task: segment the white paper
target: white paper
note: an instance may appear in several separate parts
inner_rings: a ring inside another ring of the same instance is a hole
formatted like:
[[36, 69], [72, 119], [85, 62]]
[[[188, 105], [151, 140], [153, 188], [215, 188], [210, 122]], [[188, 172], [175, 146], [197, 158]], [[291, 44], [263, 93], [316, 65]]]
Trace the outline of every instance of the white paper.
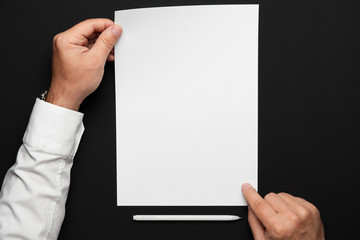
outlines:
[[194, 6], [151, 8], [115, 11], [115, 22], [123, 27], [123, 33], [115, 49], [116, 99], [117, 157], [117, 204], [121, 206], [137, 205], [155, 206], [188, 206], [247, 205], [240, 188], [243, 182], [248, 182], [257, 188], [258, 67], [258, 5], [214, 5], [210, 6]]

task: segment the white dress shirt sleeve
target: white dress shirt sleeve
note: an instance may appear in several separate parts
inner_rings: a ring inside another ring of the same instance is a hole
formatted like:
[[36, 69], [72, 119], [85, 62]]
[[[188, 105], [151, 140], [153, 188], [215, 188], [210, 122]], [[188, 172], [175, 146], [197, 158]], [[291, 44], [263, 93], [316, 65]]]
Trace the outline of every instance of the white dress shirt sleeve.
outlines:
[[5, 177], [0, 194], [0, 239], [3, 240], [53, 240], [57, 239], [65, 213], [65, 204], [68, 192], [70, 181], [70, 170], [72, 166], [73, 158], [77, 150], [84, 129], [82, 121], [83, 114], [78, 112], [56, 106], [41, 100], [37, 99], [32, 112], [23, 140], [23, 144], [20, 148], [14, 166], [9, 169]]

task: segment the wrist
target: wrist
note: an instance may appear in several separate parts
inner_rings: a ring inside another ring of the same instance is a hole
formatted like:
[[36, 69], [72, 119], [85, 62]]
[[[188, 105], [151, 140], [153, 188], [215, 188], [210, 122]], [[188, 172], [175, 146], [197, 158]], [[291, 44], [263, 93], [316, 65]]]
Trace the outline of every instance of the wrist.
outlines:
[[65, 108], [76, 111], [78, 111], [81, 103], [83, 101], [78, 100], [73, 94], [63, 90], [64, 89], [54, 88], [52, 85], [46, 97], [46, 102]]

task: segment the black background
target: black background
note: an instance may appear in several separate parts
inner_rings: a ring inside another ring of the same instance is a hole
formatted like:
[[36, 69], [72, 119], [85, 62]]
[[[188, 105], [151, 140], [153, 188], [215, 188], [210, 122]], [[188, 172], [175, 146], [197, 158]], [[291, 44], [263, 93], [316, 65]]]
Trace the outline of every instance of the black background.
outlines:
[[[218, 1], [164, 0], [146, 1], [142, 0], [28, 1], [0, 0], [1, 36], [0, 40], [1, 108], [0, 143], [1, 150], [0, 179], [4, 177], [7, 170], [14, 162], [35, 98], [49, 86], [51, 78], [51, 52], [53, 36], [88, 18], [105, 17], [112, 19], [115, 10], [143, 7], [184, 5], [239, 3], [260, 3], [259, 67], [259, 191], [263, 196], [270, 192], [286, 192], [303, 197], [316, 205], [320, 210], [325, 227], [327, 239], [358, 239], [360, 206], [359, 148], [360, 142], [359, 115], [360, 91], [360, 0], [314, 0]], [[114, 67], [111, 63], [106, 66], [105, 76], [99, 89], [84, 102], [80, 110], [85, 114], [84, 122], [86, 129], [76, 157], [72, 173], [72, 182], [67, 204], [66, 216], [59, 239], [252, 239], [246, 219], [231, 223], [136, 223], [131, 220], [132, 214], [238, 214], [246, 217], [247, 209], [243, 207], [116, 207], [115, 97], [114, 80]]]

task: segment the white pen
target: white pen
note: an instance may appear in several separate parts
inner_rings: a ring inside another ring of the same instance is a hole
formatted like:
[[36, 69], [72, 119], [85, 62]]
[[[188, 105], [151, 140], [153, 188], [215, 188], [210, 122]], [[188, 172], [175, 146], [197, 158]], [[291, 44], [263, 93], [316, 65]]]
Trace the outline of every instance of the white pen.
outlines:
[[241, 219], [241, 217], [233, 215], [134, 215], [133, 218], [134, 221], [235, 221]]

